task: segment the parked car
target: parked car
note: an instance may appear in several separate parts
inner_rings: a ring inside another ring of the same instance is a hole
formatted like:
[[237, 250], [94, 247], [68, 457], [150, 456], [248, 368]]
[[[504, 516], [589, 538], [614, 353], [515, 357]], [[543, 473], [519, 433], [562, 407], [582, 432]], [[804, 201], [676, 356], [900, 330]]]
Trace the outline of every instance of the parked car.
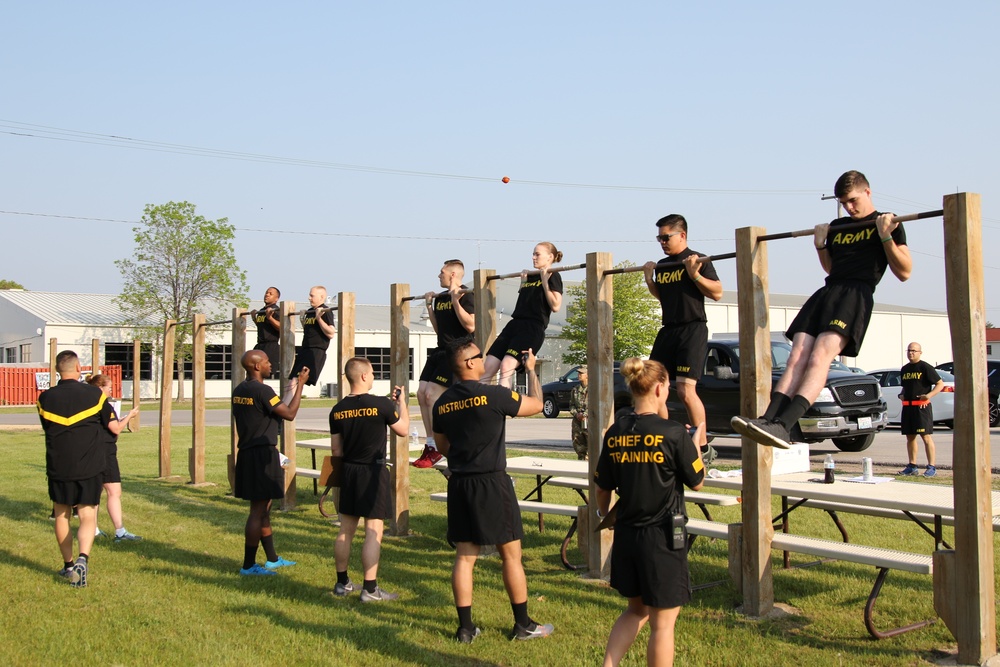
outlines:
[[[546, 384], [542, 386], [543, 406], [543, 414], [549, 418], [557, 417], [562, 410], [569, 410], [571, 393], [579, 384], [578, 372], [579, 366], [575, 366], [557, 380]], [[613, 394], [615, 411], [632, 405], [632, 399], [626, 383], [620, 373], [620, 361], [614, 361], [614, 387]]]
[[[901, 374], [900, 369], [880, 369], [867, 373], [878, 379], [887, 408], [887, 416], [890, 425], [900, 425], [901, 419], [902, 400], [898, 397], [901, 390]], [[934, 422], [943, 424], [950, 429], [954, 428], [954, 375], [942, 369], [936, 369], [944, 385], [941, 392], [932, 397], [931, 402], [934, 418]]]
[[[886, 407], [878, 382], [874, 377], [854, 373], [841, 369], [843, 363], [836, 361], [829, 372], [826, 385], [810, 409], [798, 422], [805, 442], [818, 442], [829, 438], [841, 450], [847, 452], [861, 452], [872, 444], [875, 434], [887, 426]], [[708, 353], [704, 372], [697, 386], [698, 394], [705, 406], [707, 426], [710, 437], [730, 437], [735, 435], [729, 420], [740, 412], [739, 341], [711, 339], [708, 343]], [[773, 382], [776, 382], [785, 369], [792, 347], [784, 341], [771, 341]], [[667, 403], [672, 419], [688, 422], [687, 413], [676, 392], [672, 391]]]
[[[1000, 425], [1000, 360], [987, 360], [987, 380], [989, 400], [989, 426], [994, 427]], [[944, 370], [954, 375], [954, 362], [947, 362], [934, 367], [939, 370]]]

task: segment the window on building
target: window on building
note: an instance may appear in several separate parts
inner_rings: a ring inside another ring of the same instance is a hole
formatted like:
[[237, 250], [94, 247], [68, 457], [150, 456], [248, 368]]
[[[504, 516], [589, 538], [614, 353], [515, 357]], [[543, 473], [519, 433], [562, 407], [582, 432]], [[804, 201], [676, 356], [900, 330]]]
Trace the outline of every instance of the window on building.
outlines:
[[[391, 380], [391, 348], [363, 347], [358, 347], [355, 351], [356, 356], [363, 357], [369, 360], [372, 365], [375, 380]], [[414, 379], [413, 370], [413, 350], [411, 347], [408, 351], [409, 360], [408, 367], [408, 375], [411, 381]]]
[[[227, 380], [232, 378], [232, 345], [206, 345], [206, 351], [205, 374], [206, 380]], [[191, 360], [186, 360], [184, 366], [185, 378], [191, 378], [193, 371], [193, 364]]]
[[7, 347], [5, 355], [5, 363], [17, 363], [17, 357], [18, 347]]
[[[122, 369], [122, 380], [133, 381], [133, 343], [104, 343], [104, 365], [119, 365]], [[153, 380], [152, 369], [152, 344], [141, 344], [139, 364], [141, 381]]]
[[31, 363], [31, 344], [22, 344], [20, 347], [20, 357], [22, 363]]

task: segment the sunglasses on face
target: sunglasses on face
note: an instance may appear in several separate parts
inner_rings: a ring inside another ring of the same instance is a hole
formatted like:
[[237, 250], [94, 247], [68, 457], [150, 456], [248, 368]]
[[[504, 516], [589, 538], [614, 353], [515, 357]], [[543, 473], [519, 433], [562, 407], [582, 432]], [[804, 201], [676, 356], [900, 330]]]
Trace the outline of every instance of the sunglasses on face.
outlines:
[[481, 350], [479, 353], [471, 357], [464, 359], [463, 362], [466, 362], [477, 359], [482, 359], [484, 355], [484, 354]]
[[657, 235], [656, 238], [659, 242], [664, 242], [662, 243], [668, 242], [670, 238], [677, 235], [682, 232], [672, 232], [674, 233], [663, 234]]

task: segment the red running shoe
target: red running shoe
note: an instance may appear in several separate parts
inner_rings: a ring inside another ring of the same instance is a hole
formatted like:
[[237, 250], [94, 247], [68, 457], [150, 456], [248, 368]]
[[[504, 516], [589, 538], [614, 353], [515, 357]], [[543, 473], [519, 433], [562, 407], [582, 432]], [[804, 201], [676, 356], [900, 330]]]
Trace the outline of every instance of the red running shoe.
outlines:
[[423, 453], [412, 464], [414, 467], [424, 469], [433, 467], [437, 462], [441, 460], [442, 456], [436, 449], [426, 444]]

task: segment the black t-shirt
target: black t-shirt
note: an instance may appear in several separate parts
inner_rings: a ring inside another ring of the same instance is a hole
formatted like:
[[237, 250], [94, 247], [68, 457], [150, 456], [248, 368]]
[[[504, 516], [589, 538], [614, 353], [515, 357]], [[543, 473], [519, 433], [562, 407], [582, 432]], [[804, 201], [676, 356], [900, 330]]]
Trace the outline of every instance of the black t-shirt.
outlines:
[[923, 360], [906, 364], [901, 369], [901, 383], [904, 400], [912, 401], [932, 390], [937, 383], [941, 379], [936, 369], [928, 363]]
[[115, 417], [113, 408], [101, 388], [74, 380], [65, 379], [59, 381], [57, 385], [41, 393], [37, 401], [37, 408], [45, 435], [46, 453], [46, 472], [50, 479], [60, 481], [72, 481], [89, 479], [103, 473], [107, 465], [108, 445], [108, 426]]
[[[544, 327], [548, 326], [552, 310], [546, 297], [542, 282], [541, 276], [536, 274], [527, 276], [521, 284], [519, 290], [515, 308], [512, 314], [512, 319], [521, 319], [535, 321]], [[550, 291], [558, 293], [563, 293], [563, 283], [559, 272], [550, 273], [548, 283]]]
[[395, 404], [388, 397], [366, 394], [347, 396], [333, 407], [329, 416], [330, 433], [340, 435], [343, 443], [343, 462], [362, 464], [384, 463], [386, 456], [387, 435], [386, 428], [400, 419]]
[[[660, 267], [666, 264], [675, 264], [693, 254], [700, 257], [706, 256], [687, 247], [685, 250], [675, 255], [665, 257], [659, 261], [653, 275], [662, 311], [661, 325], [666, 326], [679, 325], [694, 322], [708, 322], [704, 306], [705, 298], [695, 283], [689, 276], [684, 266]], [[704, 279], [719, 280], [712, 262], [701, 265], [700, 272]]]
[[[457, 339], [464, 338], [470, 332], [462, 325], [454, 311], [451, 293], [446, 291], [435, 296], [432, 303], [436, 323], [437, 343], [438, 348], [444, 348]], [[459, 300], [461, 306], [464, 311], [471, 314], [475, 313], [475, 305], [472, 293], [462, 294]], [[466, 289], [466, 285], [461, 285], [461, 289]]]
[[[860, 281], [869, 285], [873, 292], [883, 276], [888, 265], [888, 260], [875, 223], [880, 212], [874, 212], [859, 221], [849, 217], [841, 218], [831, 221], [826, 243], [831, 259], [831, 270], [826, 280], [827, 285], [843, 281]], [[897, 245], [906, 245], [906, 235], [903, 226], [899, 225], [892, 233], [892, 237]], [[839, 233], [835, 227], [858, 222], [871, 222], [870, 226]]]
[[502, 471], [506, 469], [505, 427], [506, 417], [517, 415], [522, 397], [516, 392], [498, 385], [489, 385], [473, 380], [466, 380], [453, 385], [438, 399], [433, 408], [433, 432], [446, 434], [449, 442], [448, 466], [452, 474], [467, 475]]
[[279, 341], [280, 331], [270, 321], [267, 316], [269, 312], [274, 311], [277, 318], [278, 304], [270, 304], [257, 311], [256, 315], [252, 318], [257, 328], [257, 340], [258, 344], [271, 343]]
[[[325, 350], [329, 348], [330, 337], [327, 337], [316, 320], [316, 308], [310, 307], [305, 313], [303, 321], [303, 332], [302, 347], [319, 348]], [[334, 312], [330, 309], [326, 308], [322, 316], [322, 320], [331, 326], [335, 326]]]
[[276, 445], [281, 418], [272, 411], [281, 401], [270, 386], [258, 381], [247, 379], [241, 383], [233, 390], [232, 403], [232, 412], [238, 435], [238, 450], [261, 446]]
[[618, 489], [617, 523], [638, 528], [667, 524], [672, 514], [685, 513], [684, 486], [694, 487], [704, 479], [704, 468], [691, 437], [683, 426], [676, 422], [663, 419], [656, 415], [641, 415], [632, 412], [620, 414], [617, 420], [606, 433], [595, 474], [595, 483], [605, 490]]

